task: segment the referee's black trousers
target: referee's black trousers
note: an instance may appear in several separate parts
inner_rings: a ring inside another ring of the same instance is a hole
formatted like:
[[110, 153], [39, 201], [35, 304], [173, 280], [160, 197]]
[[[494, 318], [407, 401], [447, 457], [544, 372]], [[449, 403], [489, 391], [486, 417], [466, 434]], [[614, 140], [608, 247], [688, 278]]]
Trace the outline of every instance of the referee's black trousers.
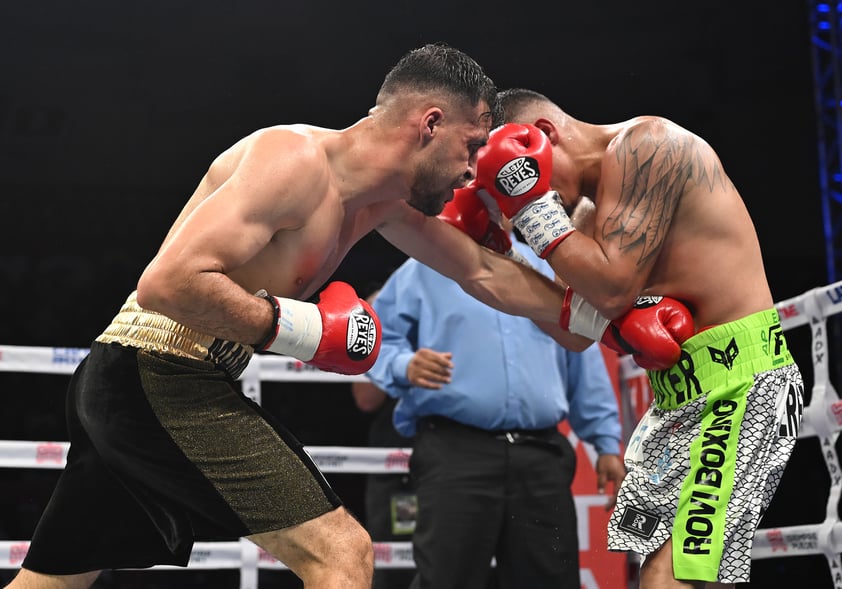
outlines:
[[[492, 432], [467, 426], [442, 418], [426, 418], [420, 422], [410, 461], [410, 471], [418, 497], [418, 517], [413, 539], [413, 555], [418, 569], [412, 589], [575, 589], [580, 589], [576, 511], [571, 489], [577, 457], [568, 440], [554, 428], [537, 431]], [[496, 569], [489, 566], [496, 559]]]

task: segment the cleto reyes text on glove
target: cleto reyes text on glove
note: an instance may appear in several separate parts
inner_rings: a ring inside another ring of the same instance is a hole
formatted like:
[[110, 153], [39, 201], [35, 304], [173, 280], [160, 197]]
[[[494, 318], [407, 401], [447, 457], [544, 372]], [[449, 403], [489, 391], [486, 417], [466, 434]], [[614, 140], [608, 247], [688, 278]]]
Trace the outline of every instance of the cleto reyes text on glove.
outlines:
[[535, 253], [544, 258], [560, 243], [575, 230], [557, 192], [551, 190], [552, 160], [552, 145], [546, 135], [535, 126], [509, 123], [495, 129], [490, 133], [488, 143], [479, 151], [477, 166], [477, 183], [481, 189], [477, 192], [490, 208], [494, 207], [511, 219]]
[[347, 283], [336, 281], [329, 284], [320, 294], [317, 304], [273, 296], [263, 291], [256, 294], [272, 303], [275, 314], [274, 329], [266, 340], [254, 347], [259, 350], [294, 357], [322, 370], [351, 375], [363, 374], [372, 367], [379, 353], [381, 338], [380, 322], [372, 307], [364, 300], [359, 298], [354, 289]]

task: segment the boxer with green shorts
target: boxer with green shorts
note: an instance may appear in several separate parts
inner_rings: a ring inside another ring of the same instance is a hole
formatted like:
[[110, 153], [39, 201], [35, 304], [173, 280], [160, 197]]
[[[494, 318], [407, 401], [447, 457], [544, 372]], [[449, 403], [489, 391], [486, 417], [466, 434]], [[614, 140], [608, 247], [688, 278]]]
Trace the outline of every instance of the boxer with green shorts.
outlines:
[[[478, 194], [492, 208], [510, 218], [534, 251], [547, 261], [567, 288], [561, 327], [627, 353], [649, 374], [656, 399], [628, 444], [628, 469], [611, 522], [610, 548], [644, 554], [637, 581], [640, 589], [725, 589], [749, 578], [751, 543], [762, 513], [769, 504], [794, 445], [801, 412], [802, 379], [781, 331], [757, 233], [746, 203], [710, 142], [666, 117], [646, 114], [618, 122], [597, 124], [577, 119], [546, 95], [524, 88], [512, 88], [497, 94], [506, 124], [493, 131], [478, 161]], [[635, 338], [623, 335], [634, 324]]]
[[776, 310], [772, 309], [700, 332], [683, 344], [680, 361], [668, 370], [648, 372], [655, 398], [630, 439], [625, 458], [628, 471], [609, 525], [609, 549], [648, 555], [672, 537], [674, 571], [677, 578], [730, 583], [749, 582], [752, 540], [759, 521], [777, 487], [795, 443], [803, 407], [801, 376], [787, 347]]

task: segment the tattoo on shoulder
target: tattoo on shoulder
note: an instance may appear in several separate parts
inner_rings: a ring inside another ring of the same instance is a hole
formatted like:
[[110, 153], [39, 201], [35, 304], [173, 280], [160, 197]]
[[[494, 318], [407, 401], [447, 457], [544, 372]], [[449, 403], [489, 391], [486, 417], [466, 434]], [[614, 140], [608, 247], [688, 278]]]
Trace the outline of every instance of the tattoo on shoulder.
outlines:
[[712, 192], [729, 188], [730, 182], [718, 159], [707, 144], [689, 133], [677, 133], [657, 127], [653, 128], [646, 126], [626, 132], [615, 149], [622, 176], [619, 199], [615, 208], [609, 215], [601, 230], [603, 240], [618, 242], [621, 250], [638, 255], [637, 265], [645, 265], [659, 251], [671, 223], [677, 205], [689, 182], [698, 188]]

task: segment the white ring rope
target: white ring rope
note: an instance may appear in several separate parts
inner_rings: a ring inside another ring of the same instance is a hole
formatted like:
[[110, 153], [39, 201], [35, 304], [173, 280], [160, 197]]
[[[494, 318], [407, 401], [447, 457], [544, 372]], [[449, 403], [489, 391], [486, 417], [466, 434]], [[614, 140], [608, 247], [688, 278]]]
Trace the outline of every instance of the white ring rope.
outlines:
[[[826, 557], [831, 571], [842, 571], [839, 555], [842, 550], [842, 526], [837, 515], [837, 506], [842, 490], [842, 477], [835, 444], [842, 428], [842, 404], [829, 377], [828, 347], [826, 322], [829, 316], [842, 312], [842, 282], [816, 288], [776, 304], [784, 331], [809, 324], [812, 332], [812, 355], [814, 374], [811, 402], [805, 409], [799, 438], [818, 436], [831, 480], [825, 520], [819, 523], [758, 530], [754, 540], [752, 558], [759, 559], [820, 554]], [[241, 569], [240, 589], [257, 589], [257, 569], [286, 569], [284, 565], [249, 541], [243, 539], [237, 542], [195, 542], [187, 569]], [[400, 473], [408, 471], [410, 448], [370, 448], [322, 446], [306, 448], [315, 462], [324, 473]], [[321, 371], [290, 357], [255, 355], [241, 377], [243, 392], [260, 403], [260, 382], [341, 382], [366, 381], [364, 376], [351, 377]], [[0, 345], [0, 372], [15, 372], [70, 375], [90, 350], [83, 348], [61, 348]], [[63, 468], [69, 446], [68, 442], [0, 440], [0, 468]], [[414, 568], [411, 542], [374, 542], [375, 564], [378, 568]], [[649, 391], [640, 391], [646, 374], [628, 355], [620, 359], [620, 379], [623, 396], [639, 403]], [[19, 568], [29, 546], [29, 541], [0, 541], [0, 569]], [[834, 589], [842, 589], [842, 575], [833, 575]], [[155, 569], [186, 570], [181, 567], [158, 565]]]

